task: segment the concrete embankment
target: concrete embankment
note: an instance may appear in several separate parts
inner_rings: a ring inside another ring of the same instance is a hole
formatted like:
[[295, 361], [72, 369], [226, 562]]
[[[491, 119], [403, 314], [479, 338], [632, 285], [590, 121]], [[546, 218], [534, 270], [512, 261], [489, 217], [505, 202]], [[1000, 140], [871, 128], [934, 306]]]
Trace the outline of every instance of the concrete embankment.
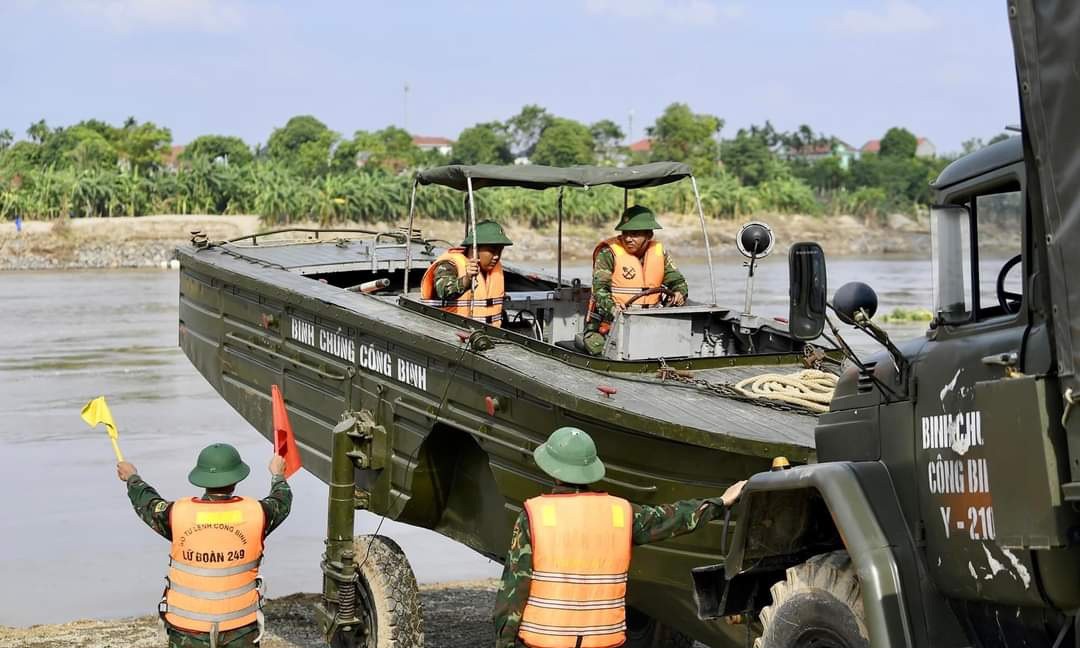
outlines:
[[[467, 582], [423, 586], [421, 593], [425, 624], [425, 645], [441, 648], [467, 648], [491, 645], [494, 640], [491, 613], [497, 581], [471, 581]], [[57, 648], [82, 645], [87, 648], [154, 648], [165, 645], [165, 636], [156, 615], [104, 621], [84, 620], [61, 624], [33, 626], [29, 628], [11, 628], [0, 626], [0, 648]], [[296, 594], [269, 600], [266, 608], [267, 634], [261, 644], [265, 648], [304, 648], [325, 646], [315, 619], [313, 606], [319, 597], [314, 594]]]
[[[24, 222], [20, 233], [12, 222], [0, 223], [0, 270], [31, 270], [87, 268], [149, 268], [167, 265], [176, 246], [186, 243], [195, 229], [205, 232], [211, 240], [225, 240], [264, 229], [257, 216], [193, 216], [161, 215], [130, 218], [104, 218]], [[929, 231], [925, 222], [901, 215], [892, 215], [882, 223], [871, 224], [849, 216], [817, 217], [794, 215], [761, 215], [728, 221], [710, 220], [709, 227], [713, 255], [737, 255], [734, 240], [741, 223], [755, 219], [769, 223], [777, 237], [779, 253], [795, 241], [818, 240], [829, 255], [859, 255], [908, 254], [926, 251]], [[510, 223], [506, 231], [516, 244], [508, 259], [550, 260], [557, 255], [556, 229], [553, 225], [537, 228], [525, 223]], [[657, 234], [669, 249], [677, 250], [679, 258], [703, 258], [705, 251], [698, 220], [694, 216], [669, 214], [660, 217], [665, 229]], [[588, 260], [597, 241], [614, 234], [608, 227], [567, 223], [564, 228], [563, 255], [565, 260]], [[463, 234], [463, 222], [421, 219], [416, 222], [425, 237], [458, 242]], [[344, 226], [392, 232], [398, 224], [345, 224]]]

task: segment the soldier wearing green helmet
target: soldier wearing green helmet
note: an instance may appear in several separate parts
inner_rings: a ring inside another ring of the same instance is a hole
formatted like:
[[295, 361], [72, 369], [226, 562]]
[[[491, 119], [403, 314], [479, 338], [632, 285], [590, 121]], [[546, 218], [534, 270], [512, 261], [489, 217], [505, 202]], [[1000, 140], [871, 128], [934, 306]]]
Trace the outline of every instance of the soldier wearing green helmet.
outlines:
[[[219, 513], [214, 523], [199, 524], [198, 528], [236, 524], [237, 519], [231, 505], [247, 502], [250, 509], [261, 510], [261, 519], [255, 521], [252, 528], [261, 528], [263, 540], [289, 516], [293, 495], [284, 477], [285, 459], [277, 454], [270, 461], [271, 484], [269, 496], [257, 501], [234, 496], [235, 486], [249, 475], [250, 469], [233, 445], [216, 443], [203, 449], [188, 476], [190, 483], [205, 490], [200, 497], [180, 502], [190, 509], [189, 501], [197, 505], [216, 504], [211, 513]], [[133, 464], [123, 461], [117, 464], [117, 473], [120, 480], [126, 482], [129, 499], [139, 517], [158, 534], [173, 543], [175, 554], [174, 523], [177, 501], [167, 501], [150, 485], [139, 476]], [[169, 648], [236, 648], [258, 646], [261, 635], [261, 620], [227, 630], [204, 632], [182, 629], [171, 624], [163, 611]], [[176, 557], [172, 555], [170, 571], [177, 568]], [[196, 522], [209, 522], [210, 518], [195, 518]], [[226, 548], [222, 546], [220, 554], [228, 558]], [[170, 582], [169, 589], [183, 590]], [[177, 528], [177, 535], [185, 533]], [[207, 567], [216, 565], [212, 561]]]
[[[442, 255], [426, 271], [421, 284], [421, 297], [423, 302], [464, 316], [468, 316], [496, 326], [500, 326], [504, 293], [501, 257], [504, 247], [514, 245], [497, 222], [490, 220], [477, 222], [475, 232], [470, 232], [458, 248], [452, 248]], [[473, 259], [473, 246], [477, 253]]]
[[[552, 547], [539, 547], [537, 540], [543, 543], [547, 528], [556, 524], [555, 519], [563, 515], [557, 508], [576, 496], [603, 496], [629, 507], [631, 522], [629, 532], [623, 536], [633, 545], [648, 544], [692, 532], [703, 523], [722, 515], [740, 496], [745, 480], [733, 484], [719, 497], [686, 500], [657, 506], [637, 505], [609, 496], [589, 487], [604, 478], [605, 468], [591, 436], [579, 428], [563, 427], [556, 430], [533, 453], [537, 466], [555, 481], [551, 493], [527, 501], [513, 528], [511, 543], [505, 562], [501, 586], [497, 594], [494, 612], [496, 648], [509, 648], [528, 644], [522, 637], [533, 625], [523, 619], [527, 608], [539, 599], [547, 610], [570, 608], [569, 619], [583, 608], [603, 608], [603, 600], [589, 607], [579, 598], [563, 607], [557, 602], [532, 592], [534, 580], [534, 556], [551, 555]], [[584, 522], [586, 528], [575, 528], [571, 534], [581, 546], [589, 547], [597, 554], [629, 553], [630, 547], [604, 546], [611, 533], [606, 527], [616, 523], [601, 515]], [[543, 521], [531, 520], [529, 510], [544, 510]], [[558, 575], [544, 570], [545, 577], [538, 581], [559, 581]], [[557, 634], [561, 632], [550, 625], [541, 627], [543, 632]], [[568, 646], [574, 645], [575, 637], [572, 633], [566, 637]], [[595, 582], [601, 576], [580, 577]], [[555, 506], [549, 520], [546, 509]], [[541, 538], [533, 538], [534, 529], [541, 533]], [[571, 545], [560, 550], [576, 551]]]
[[[641, 205], [634, 205], [624, 211], [615, 230], [620, 234], [598, 243], [593, 254], [592, 300], [588, 319], [581, 343], [589, 354], [598, 355], [603, 351], [607, 331], [617, 311], [631, 307], [646, 307], [660, 304], [665, 293], [668, 305], [677, 306], [685, 304], [688, 294], [687, 282], [661, 244], [653, 238], [653, 232], [662, 228], [651, 209]], [[639, 295], [643, 290], [666, 289], [663, 294]]]

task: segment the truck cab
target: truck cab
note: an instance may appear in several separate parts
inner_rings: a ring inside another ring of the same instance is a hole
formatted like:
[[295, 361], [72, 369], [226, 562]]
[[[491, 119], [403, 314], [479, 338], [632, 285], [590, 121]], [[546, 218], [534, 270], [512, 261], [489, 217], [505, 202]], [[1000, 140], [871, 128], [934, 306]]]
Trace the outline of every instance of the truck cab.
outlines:
[[[1012, 137], [953, 162], [933, 182], [934, 201], [930, 215], [934, 315], [924, 336], [894, 344], [884, 336], [885, 350], [865, 358], [849, 355], [828, 413], [821, 416], [815, 432], [818, 463], [754, 476], [737, 511], [735, 538], [725, 566], [695, 571], [700, 615], [713, 618], [733, 615], [747, 622], [747, 633], [761, 632], [754, 646], [1053, 646], [1073, 625], [1066, 611], [1080, 607], [1079, 519], [1070, 497], [1070, 451], [1061, 427], [1062, 407], [1048, 395], [1056, 391], [1045, 265], [1045, 233], [1029, 202], [1021, 137]], [[839, 318], [856, 320], [866, 331], [876, 303], [857, 290], [863, 302], [840, 304], [843, 287], [832, 305]]]

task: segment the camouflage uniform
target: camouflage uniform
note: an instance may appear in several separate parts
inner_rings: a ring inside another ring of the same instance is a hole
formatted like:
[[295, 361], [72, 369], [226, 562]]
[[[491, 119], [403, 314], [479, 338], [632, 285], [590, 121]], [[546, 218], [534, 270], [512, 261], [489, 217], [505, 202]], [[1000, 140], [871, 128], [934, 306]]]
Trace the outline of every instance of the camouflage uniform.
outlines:
[[[156, 490], [137, 475], [133, 475], [127, 481], [128, 496], [138, 516], [152, 529], [167, 540], [172, 541], [170, 515], [171, 503], [163, 499]], [[291, 490], [283, 476], [273, 476], [269, 495], [260, 501], [266, 518], [265, 537], [285, 520], [291, 510], [292, 496]], [[218, 648], [239, 648], [256, 646], [259, 629], [256, 623], [239, 628], [219, 633], [217, 644]], [[189, 633], [166, 625], [169, 648], [209, 648], [209, 634], [203, 633]], [[232, 496], [207, 492], [201, 498], [205, 500], [227, 499]]]
[[[518, 629], [530, 590], [532, 569], [532, 550], [527, 513], [523, 509], [515, 523], [502, 578], [502, 583], [495, 602], [494, 613], [496, 648], [511, 648], [521, 644], [517, 642]], [[658, 506], [648, 506], [632, 504], [633, 516], [632, 541], [634, 545], [648, 544], [692, 532], [702, 523], [721, 516], [726, 508], [720, 497], [705, 499], [691, 499]], [[553, 493], [569, 493], [584, 490], [561, 486], [554, 489]]]
[[467, 275], [458, 277], [458, 268], [452, 261], [442, 261], [436, 265], [434, 282], [436, 295], [442, 300], [455, 300], [471, 288], [471, 278]]
[[[611, 291], [612, 275], [615, 265], [615, 254], [609, 247], [605, 247], [597, 254], [593, 269], [592, 292], [595, 307], [594, 316], [587, 324], [583, 339], [588, 352], [598, 356], [603, 350], [605, 338], [599, 331], [600, 322], [611, 322], [614, 316], [615, 304]], [[665, 265], [662, 285], [672, 291], [688, 296], [688, 286], [685, 278], [672, 261], [669, 254], [665, 249], [664, 254]]]

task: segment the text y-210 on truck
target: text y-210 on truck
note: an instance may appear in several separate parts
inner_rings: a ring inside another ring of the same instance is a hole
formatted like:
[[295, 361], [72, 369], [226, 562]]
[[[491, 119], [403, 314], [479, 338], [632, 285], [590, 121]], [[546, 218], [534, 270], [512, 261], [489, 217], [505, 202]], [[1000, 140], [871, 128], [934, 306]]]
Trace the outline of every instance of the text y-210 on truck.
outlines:
[[[761, 634], [754, 641], [759, 648], [810, 646], [980, 646], [1078, 646], [1077, 609], [1080, 605], [1080, 413], [1074, 405], [1080, 394], [1076, 371], [1080, 350], [1080, 89], [1075, 62], [1080, 60], [1080, 2], [1009, 2], [1007, 8], [1014, 41], [1021, 102], [1022, 134], [955, 161], [934, 181], [931, 226], [935, 316], [924, 338], [893, 345], [870, 321], [877, 301], [867, 286], [840, 291], [832, 304], [837, 316], [878, 338], [887, 349], [873, 357], [848, 358], [828, 413], [821, 416], [815, 431], [818, 463], [753, 476], [733, 517], [740, 521], [725, 565], [694, 572], [699, 611], [704, 618], [734, 617]], [[1020, 242], [1002, 256], [1011, 228]]]

